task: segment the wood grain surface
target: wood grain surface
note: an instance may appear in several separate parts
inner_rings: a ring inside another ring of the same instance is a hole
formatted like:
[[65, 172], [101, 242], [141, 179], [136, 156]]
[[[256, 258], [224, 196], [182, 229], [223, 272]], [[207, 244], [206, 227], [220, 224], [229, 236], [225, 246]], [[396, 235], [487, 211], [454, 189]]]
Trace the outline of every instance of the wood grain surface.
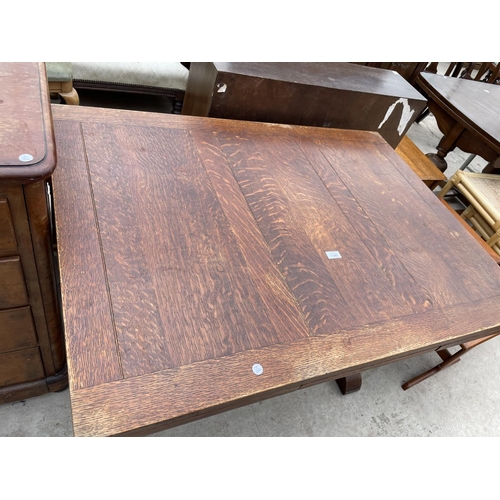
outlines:
[[461, 78], [450, 78], [429, 73], [421, 73], [417, 81], [424, 91], [445, 111], [468, 130], [482, 140], [491, 148], [500, 154], [500, 129], [499, 125], [500, 107], [500, 86]]
[[[404, 357], [490, 334], [500, 330], [500, 269], [475, 240], [383, 139], [372, 133], [131, 112], [53, 106], [59, 163], [53, 178], [54, 196], [74, 429], [76, 435], [141, 434], [178, 424], [329, 379], [336, 379]], [[258, 362], [265, 370], [256, 376], [251, 367]], [[338, 252], [341, 258], [329, 259], [326, 252]]]
[[[44, 63], [28, 62], [19, 63], [15, 62], [0, 62], [0, 181], [14, 180], [18, 182], [24, 179], [26, 182], [47, 177], [51, 174], [56, 164], [55, 148], [47, 77]], [[21, 159], [23, 155], [29, 155], [27, 162]]]

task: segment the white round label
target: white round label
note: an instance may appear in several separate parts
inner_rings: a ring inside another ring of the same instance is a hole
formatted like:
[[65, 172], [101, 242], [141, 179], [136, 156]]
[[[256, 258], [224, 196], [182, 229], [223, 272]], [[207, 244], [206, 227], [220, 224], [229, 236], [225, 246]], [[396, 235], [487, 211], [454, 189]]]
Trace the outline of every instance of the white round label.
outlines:
[[255, 364], [252, 366], [252, 370], [255, 375], [259, 375], [263, 373], [263, 367], [259, 364]]

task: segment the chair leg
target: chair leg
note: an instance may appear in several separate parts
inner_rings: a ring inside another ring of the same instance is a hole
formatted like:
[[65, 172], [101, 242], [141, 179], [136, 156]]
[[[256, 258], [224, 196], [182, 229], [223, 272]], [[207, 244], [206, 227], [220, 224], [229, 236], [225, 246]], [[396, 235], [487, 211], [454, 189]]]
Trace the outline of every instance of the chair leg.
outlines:
[[79, 98], [78, 94], [74, 88], [69, 92], [65, 93], [61, 93], [61, 91], [59, 94], [64, 100], [68, 105], [79, 105]]

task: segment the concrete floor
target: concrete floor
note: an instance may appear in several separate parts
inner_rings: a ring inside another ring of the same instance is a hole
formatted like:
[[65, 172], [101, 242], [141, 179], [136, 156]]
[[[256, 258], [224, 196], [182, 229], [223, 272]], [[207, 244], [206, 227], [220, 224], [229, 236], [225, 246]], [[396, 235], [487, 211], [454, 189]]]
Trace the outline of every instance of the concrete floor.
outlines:
[[[496, 383], [500, 378], [500, 337], [475, 349], [456, 365], [405, 392], [401, 388], [402, 383], [439, 362], [439, 357], [434, 353], [419, 356], [364, 372], [362, 391], [343, 397], [335, 382], [328, 382], [155, 434], [154, 437], [179, 436], [361, 436], [391, 436], [395, 437], [422, 436], [484, 436], [489, 437], [500, 436], [500, 392]], [[71, 410], [69, 394], [69, 390], [0, 406], [0, 436], [72, 436]], [[424, 153], [435, 152], [441, 135], [431, 114], [420, 124], [413, 124], [408, 135]], [[449, 178], [469, 155], [457, 150], [447, 156], [449, 167], [445, 173]], [[485, 163], [482, 159], [477, 159], [470, 166], [479, 172]]]

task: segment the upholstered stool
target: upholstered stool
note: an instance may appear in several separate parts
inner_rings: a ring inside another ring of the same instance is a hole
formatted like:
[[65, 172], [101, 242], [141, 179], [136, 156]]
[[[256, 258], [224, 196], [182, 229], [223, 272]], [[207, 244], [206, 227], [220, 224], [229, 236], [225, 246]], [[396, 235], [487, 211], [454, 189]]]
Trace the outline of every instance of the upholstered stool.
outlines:
[[73, 83], [72, 64], [69, 62], [47, 62], [46, 67], [49, 85], [49, 89], [50, 93], [56, 93], [62, 97], [67, 104], [72, 105], [79, 105], [79, 97], [76, 91], [73, 87]]

